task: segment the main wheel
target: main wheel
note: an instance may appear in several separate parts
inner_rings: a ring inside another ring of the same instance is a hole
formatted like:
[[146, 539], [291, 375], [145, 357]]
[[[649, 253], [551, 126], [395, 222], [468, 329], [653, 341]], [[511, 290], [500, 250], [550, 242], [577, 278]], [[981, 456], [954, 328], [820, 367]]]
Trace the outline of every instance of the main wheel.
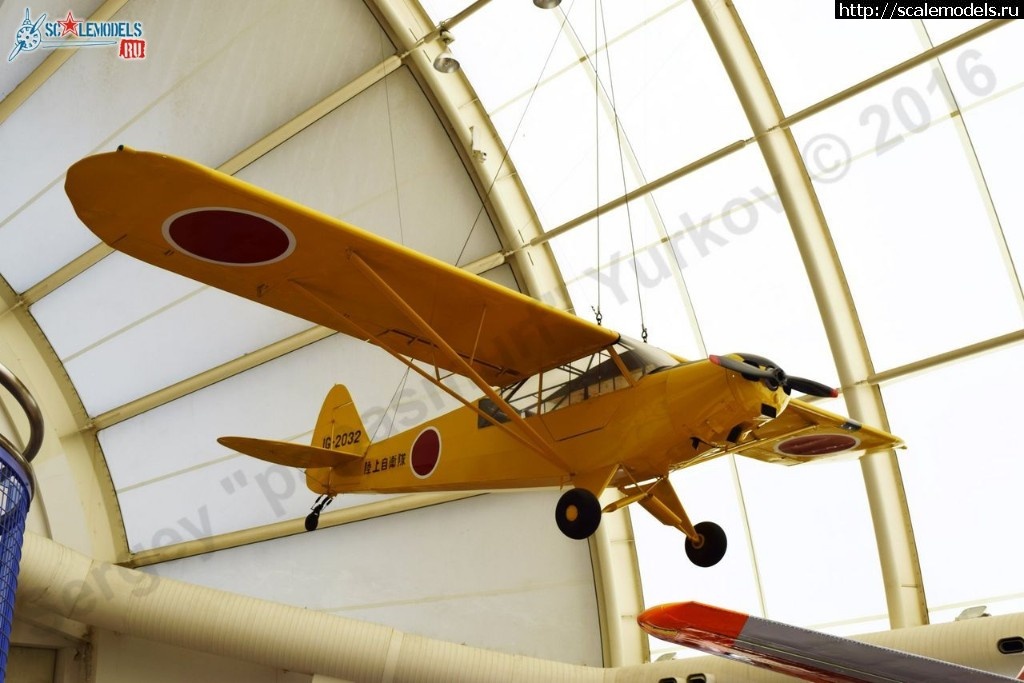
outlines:
[[702, 567], [710, 567], [716, 564], [723, 558], [727, 548], [727, 539], [726, 534], [722, 528], [714, 522], [704, 521], [695, 525], [695, 529], [704, 539], [699, 546], [694, 544], [688, 536], [685, 542], [685, 550], [688, 557], [693, 564]]
[[310, 532], [316, 530], [318, 526], [319, 518], [319, 511], [314, 511], [309, 514], [305, 519], [305, 529]]
[[555, 516], [558, 527], [563, 534], [570, 538], [578, 540], [586, 539], [596, 531], [600, 523], [601, 513], [601, 506], [596, 496], [588, 490], [581, 488], [574, 488], [565, 492], [560, 498], [556, 506]]

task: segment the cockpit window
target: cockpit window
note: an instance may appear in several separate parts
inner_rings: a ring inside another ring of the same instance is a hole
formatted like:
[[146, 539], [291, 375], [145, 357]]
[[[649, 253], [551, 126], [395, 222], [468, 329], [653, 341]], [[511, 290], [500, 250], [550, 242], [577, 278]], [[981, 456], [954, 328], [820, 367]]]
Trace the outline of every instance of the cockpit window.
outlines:
[[666, 352], [656, 347], [627, 338], [623, 338], [615, 346], [626, 367], [638, 378], [661, 370], [679, 365], [679, 361]]
[[[507, 403], [524, 417], [547, 413], [567, 406], [574, 405], [601, 395], [629, 387], [631, 382], [623, 376], [608, 347], [598, 352], [534, 376], [502, 389], [501, 394]], [[624, 338], [612, 346], [635, 381], [643, 376], [680, 364], [675, 358], [661, 350], [643, 343]], [[509, 420], [490, 399], [481, 399], [480, 408], [502, 423]], [[481, 417], [479, 423], [480, 427], [491, 425], [491, 422]]]

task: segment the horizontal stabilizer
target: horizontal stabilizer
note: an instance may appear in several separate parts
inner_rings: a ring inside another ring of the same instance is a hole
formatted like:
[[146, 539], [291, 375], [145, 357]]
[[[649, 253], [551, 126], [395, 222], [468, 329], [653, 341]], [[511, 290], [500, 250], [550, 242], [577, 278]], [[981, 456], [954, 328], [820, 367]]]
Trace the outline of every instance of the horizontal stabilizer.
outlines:
[[229, 436], [218, 438], [219, 443], [240, 453], [276, 464], [304, 469], [319, 467], [331, 467], [363, 459], [362, 454], [326, 449], [288, 442]]

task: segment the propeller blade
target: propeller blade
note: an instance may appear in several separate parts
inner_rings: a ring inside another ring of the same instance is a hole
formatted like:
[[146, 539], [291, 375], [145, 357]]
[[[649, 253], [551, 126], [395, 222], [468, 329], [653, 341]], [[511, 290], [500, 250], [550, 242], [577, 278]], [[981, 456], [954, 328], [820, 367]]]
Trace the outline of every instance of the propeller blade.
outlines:
[[794, 376], [788, 376], [786, 383], [788, 387], [805, 394], [813, 396], [834, 398], [839, 396], [839, 390], [816, 381], [805, 378]]
[[[722, 367], [740, 374], [747, 379], [754, 381], [759, 380], [767, 380], [770, 387], [780, 386], [788, 393], [793, 390], [812, 396], [833, 398], [839, 396], [839, 390], [816, 381], [801, 377], [789, 376], [771, 360], [755, 354], [743, 353], [738, 353], [730, 356], [709, 356], [710, 361]], [[734, 356], [739, 356], [742, 360], [738, 359]]]
[[741, 357], [743, 361], [747, 362], [748, 364], [753, 363], [765, 368], [774, 368], [778, 369], [778, 365], [769, 359], [759, 355], [748, 353], [741, 353], [743, 352], [734, 354]]
[[749, 379], [765, 379], [777, 381], [776, 374], [760, 367], [749, 364], [729, 356], [723, 356], [709, 355], [709, 361], [724, 368], [739, 373]]

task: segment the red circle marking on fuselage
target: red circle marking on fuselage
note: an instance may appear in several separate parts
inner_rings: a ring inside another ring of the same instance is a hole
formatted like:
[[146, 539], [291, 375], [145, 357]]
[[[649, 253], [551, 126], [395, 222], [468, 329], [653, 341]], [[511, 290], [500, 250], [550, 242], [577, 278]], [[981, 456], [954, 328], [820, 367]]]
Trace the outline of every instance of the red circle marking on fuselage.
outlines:
[[180, 212], [172, 216], [164, 223], [163, 232], [165, 239], [178, 250], [196, 258], [220, 264], [246, 266], [267, 264], [283, 259], [294, 249], [295, 240], [290, 230], [276, 221], [252, 212], [236, 209], [212, 207], [205, 207]]
[[777, 451], [784, 454], [800, 457], [826, 455], [851, 450], [859, 444], [859, 440], [851, 436], [843, 434], [818, 434], [795, 437], [779, 443], [776, 447]]
[[420, 478], [425, 478], [431, 475], [437, 467], [441, 451], [441, 441], [439, 432], [434, 427], [428, 427], [417, 436], [411, 448], [411, 466], [415, 475]]

